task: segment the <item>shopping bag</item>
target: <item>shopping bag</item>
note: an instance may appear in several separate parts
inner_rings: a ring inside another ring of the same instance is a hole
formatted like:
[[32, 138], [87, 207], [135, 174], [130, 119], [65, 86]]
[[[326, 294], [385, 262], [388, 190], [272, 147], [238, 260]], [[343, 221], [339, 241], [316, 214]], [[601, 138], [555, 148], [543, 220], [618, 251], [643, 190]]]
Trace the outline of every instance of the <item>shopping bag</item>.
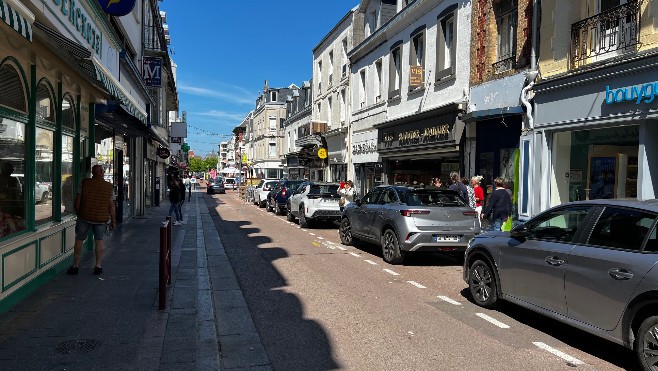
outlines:
[[501, 231], [511, 231], [513, 223], [512, 222], [512, 218], [510, 217], [511, 218], [507, 218], [505, 222], [503, 223], [501, 227]]

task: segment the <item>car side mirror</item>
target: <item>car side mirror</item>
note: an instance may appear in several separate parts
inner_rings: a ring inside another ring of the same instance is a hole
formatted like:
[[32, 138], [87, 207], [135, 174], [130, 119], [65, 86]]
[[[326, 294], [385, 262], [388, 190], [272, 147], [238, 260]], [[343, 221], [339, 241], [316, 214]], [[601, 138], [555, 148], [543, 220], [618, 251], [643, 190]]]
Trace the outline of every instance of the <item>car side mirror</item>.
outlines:
[[362, 204], [362, 203], [361, 199], [358, 199], [354, 200], [354, 202], [356, 205], [360, 207]]
[[512, 229], [510, 233], [511, 237], [516, 238], [525, 238], [529, 235], [529, 231], [528, 227], [524, 224], [521, 224]]

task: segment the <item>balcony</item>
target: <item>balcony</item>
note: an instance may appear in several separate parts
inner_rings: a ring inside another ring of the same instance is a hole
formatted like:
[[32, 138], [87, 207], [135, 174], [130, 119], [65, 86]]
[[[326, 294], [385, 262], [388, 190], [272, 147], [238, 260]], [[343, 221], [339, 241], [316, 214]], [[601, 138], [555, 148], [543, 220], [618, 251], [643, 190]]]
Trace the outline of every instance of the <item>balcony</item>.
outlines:
[[571, 39], [572, 43], [570, 63], [572, 68], [577, 68], [587, 64], [607, 59], [624, 53], [636, 51], [639, 43], [640, 20], [642, 0], [631, 0], [626, 3], [612, 8], [599, 14], [572, 24], [571, 31]]
[[513, 56], [506, 56], [502, 58], [497, 62], [492, 64], [493, 71], [495, 74], [499, 74], [504, 72], [509, 71], [515, 68], [515, 64], [516, 60], [515, 56], [511, 55]]

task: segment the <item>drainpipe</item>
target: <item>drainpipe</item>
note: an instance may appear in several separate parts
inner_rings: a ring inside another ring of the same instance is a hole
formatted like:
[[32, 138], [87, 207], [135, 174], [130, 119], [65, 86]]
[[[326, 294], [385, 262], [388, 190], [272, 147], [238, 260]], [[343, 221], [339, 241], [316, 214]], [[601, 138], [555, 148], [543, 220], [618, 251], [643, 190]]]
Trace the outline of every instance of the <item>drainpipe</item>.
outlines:
[[534, 128], [533, 111], [533, 106], [528, 95], [535, 83], [538, 74], [537, 57], [538, 32], [539, 26], [538, 22], [539, 14], [539, 6], [540, 0], [533, 0], [532, 29], [531, 41], [530, 70], [526, 74], [526, 79], [527, 85], [522, 89], [521, 98], [521, 102], [526, 108], [527, 125], [523, 129], [524, 133], [533, 129]]

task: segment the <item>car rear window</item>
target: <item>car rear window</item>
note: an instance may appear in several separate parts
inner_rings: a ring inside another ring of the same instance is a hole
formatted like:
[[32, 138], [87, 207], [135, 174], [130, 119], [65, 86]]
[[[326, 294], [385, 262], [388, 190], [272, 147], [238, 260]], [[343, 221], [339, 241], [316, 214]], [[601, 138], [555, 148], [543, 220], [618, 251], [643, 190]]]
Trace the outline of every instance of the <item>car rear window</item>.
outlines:
[[287, 188], [294, 189], [298, 187], [304, 181], [288, 181], [285, 185]]
[[463, 207], [468, 205], [456, 194], [438, 191], [424, 190], [413, 190], [406, 192], [400, 192], [400, 201], [410, 206], [420, 206], [443, 207]]
[[337, 185], [320, 185], [314, 184], [310, 186], [309, 194], [325, 194], [330, 195], [336, 197], [338, 197], [338, 190], [339, 186]]
[[233, 184], [235, 183], [235, 179], [229, 178], [228, 177], [225, 181], [225, 183]]
[[273, 182], [269, 182], [265, 183], [265, 187], [270, 188], [276, 186], [276, 184], [279, 182], [275, 181], [271, 181]]

